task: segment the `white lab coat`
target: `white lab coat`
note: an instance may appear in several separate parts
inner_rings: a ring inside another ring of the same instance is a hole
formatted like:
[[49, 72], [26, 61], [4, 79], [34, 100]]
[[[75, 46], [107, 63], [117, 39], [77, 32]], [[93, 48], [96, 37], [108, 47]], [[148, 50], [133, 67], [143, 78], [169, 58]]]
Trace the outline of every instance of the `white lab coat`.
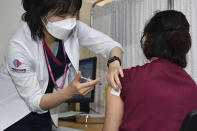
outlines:
[[[30, 31], [28, 26], [25, 22], [20, 29], [16, 33], [9, 42], [6, 54], [0, 67], [0, 89], [1, 87], [0, 96], [0, 131], [8, 127], [16, 122], [31, 112], [43, 113], [47, 112], [41, 109], [39, 105], [41, 99], [45, 92], [47, 88], [49, 77], [47, 66], [45, 62], [45, 58], [41, 41], [36, 42], [32, 40]], [[115, 47], [121, 47], [121, 45], [102, 33], [95, 30], [81, 22], [79, 20], [75, 29], [69, 39], [64, 41], [65, 49], [68, 56], [71, 62], [66, 78], [65, 87], [71, 82], [76, 75], [78, 71], [79, 67], [79, 45], [85, 46], [92, 51], [105, 57], [109, 56], [111, 49]], [[53, 108], [50, 112], [52, 116], [53, 122], [57, 125], [58, 110]], [[59, 86], [63, 78], [62, 77], [57, 80]], [[20, 62], [18, 66], [16, 66], [16, 61]]]

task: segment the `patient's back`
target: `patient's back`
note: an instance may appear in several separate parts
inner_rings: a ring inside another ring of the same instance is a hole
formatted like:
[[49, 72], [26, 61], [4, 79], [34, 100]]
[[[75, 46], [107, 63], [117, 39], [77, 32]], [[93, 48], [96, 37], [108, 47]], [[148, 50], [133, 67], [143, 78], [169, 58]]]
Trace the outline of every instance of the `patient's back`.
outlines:
[[186, 114], [192, 110], [197, 110], [197, 85], [189, 75], [180, 67], [164, 59], [158, 59], [150, 63], [142, 66], [138, 66], [133, 68], [124, 70], [124, 78], [120, 79], [123, 87], [121, 94], [121, 97], [124, 102], [124, 114], [122, 123], [120, 127], [120, 131], [179, 131], [182, 123]]

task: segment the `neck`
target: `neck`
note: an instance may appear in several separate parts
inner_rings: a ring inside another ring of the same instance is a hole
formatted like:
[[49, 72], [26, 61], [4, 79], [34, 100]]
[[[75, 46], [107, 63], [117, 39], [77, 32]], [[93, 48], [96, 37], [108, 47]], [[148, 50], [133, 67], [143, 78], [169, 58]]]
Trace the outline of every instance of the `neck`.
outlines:
[[46, 29], [44, 29], [44, 33], [45, 37], [44, 38], [47, 43], [47, 44], [51, 44], [57, 41], [56, 38], [55, 38], [51, 35], [50, 35]]
[[49, 47], [52, 52], [54, 51], [57, 43], [57, 39], [55, 38], [51, 35], [50, 35], [46, 29], [42, 30], [44, 31], [44, 35], [45, 37], [44, 38], [48, 47]]

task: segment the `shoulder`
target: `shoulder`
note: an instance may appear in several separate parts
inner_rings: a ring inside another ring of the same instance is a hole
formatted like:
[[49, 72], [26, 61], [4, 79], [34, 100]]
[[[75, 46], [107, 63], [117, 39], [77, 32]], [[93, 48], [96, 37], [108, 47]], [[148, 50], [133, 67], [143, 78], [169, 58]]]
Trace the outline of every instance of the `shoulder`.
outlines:
[[91, 28], [88, 26], [88, 25], [83, 22], [79, 20], [77, 20], [77, 26], [78, 28], [85, 27]]
[[150, 72], [150, 69], [151, 71], [153, 65], [151, 64], [153, 63], [147, 63], [143, 65], [139, 65], [132, 67], [130, 67], [126, 69], [123, 69], [123, 71], [124, 77], [122, 78], [120, 78], [121, 83], [123, 84], [128, 82], [131, 83], [135, 78], [136, 77], [143, 77], [144, 75], [145, 74], [149, 72]]
[[27, 24], [28, 23], [23, 23], [11, 38], [10, 41], [23, 41], [27, 39], [31, 39], [31, 33], [29, 28]]
[[18, 48], [22, 47], [27, 48], [32, 48], [32, 46], [35, 47], [33, 46], [38, 45], [34, 43], [39, 43], [37, 42], [32, 39], [30, 30], [27, 24], [28, 23], [23, 23], [16, 32], [11, 38], [9, 41], [8, 48]]
[[135, 66], [137, 67], [132, 67], [125, 69], [123, 69], [123, 72], [124, 76], [122, 79], [120, 76], [120, 80], [123, 86], [124, 85], [126, 84], [124, 83], [130, 82], [131, 82], [131, 81], [134, 77], [136, 73], [141, 67], [142, 66]]
[[139, 71], [143, 71], [147, 69], [151, 66], [151, 63], [147, 63], [143, 65], [139, 65], [132, 67], [130, 67], [126, 69], [123, 69], [123, 73], [127, 76], [124, 77], [126, 77], [138, 72]]
[[122, 86], [121, 95], [122, 100], [125, 101], [126, 99], [129, 95], [128, 93], [130, 89], [133, 89], [131, 88], [136, 87], [136, 84], [133, 83], [136, 83], [136, 79], [137, 81], [142, 79], [146, 77], [147, 75], [148, 69], [149, 71], [151, 67], [151, 63], [147, 63], [145, 64], [140, 66], [140, 65], [133, 67], [128, 68], [123, 70], [124, 76], [122, 79], [120, 76], [120, 81]]
[[88, 25], [79, 20], [77, 20], [77, 26], [76, 24], [77, 30], [79, 33], [82, 32], [83, 32], [84, 35], [84, 31], [86, 33], [91, 31], [93, 28], [92, 28]]
[[79, 41], [80, 40], [87, 36], [89, 36], [89, 35], [91, 31], [90, 30], [91, 28], [89, 26], [82, 22], [78, 20], [77, 21], [76, 30]]
[[39, 43], [35, 41], [31, 38], [31, 34], [28, 26], [26, 23], [22, 24], [21, 26], [11, 38], [9, 41], [7, 49], [8, 56], [11, 55], [11, 56], [14, 55], [18, 54], [25, 55], [26, 55], [32, 52], [33, 54], [37, 48], [36, 48], [38, 44]]

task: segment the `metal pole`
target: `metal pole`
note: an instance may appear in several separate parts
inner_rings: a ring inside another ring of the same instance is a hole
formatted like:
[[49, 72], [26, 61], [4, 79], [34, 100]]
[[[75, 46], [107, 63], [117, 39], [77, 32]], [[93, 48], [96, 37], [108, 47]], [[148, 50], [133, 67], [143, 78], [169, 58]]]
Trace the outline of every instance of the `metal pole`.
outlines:
[[168, 8], [169, 10], [173, 10], [174, 8], [174, 0], [168, 0]]
[[95, 2], [94, 2], [92, 6], [93, 9], [96, 5], [97, 4], [105, 0], [99, 0]]

